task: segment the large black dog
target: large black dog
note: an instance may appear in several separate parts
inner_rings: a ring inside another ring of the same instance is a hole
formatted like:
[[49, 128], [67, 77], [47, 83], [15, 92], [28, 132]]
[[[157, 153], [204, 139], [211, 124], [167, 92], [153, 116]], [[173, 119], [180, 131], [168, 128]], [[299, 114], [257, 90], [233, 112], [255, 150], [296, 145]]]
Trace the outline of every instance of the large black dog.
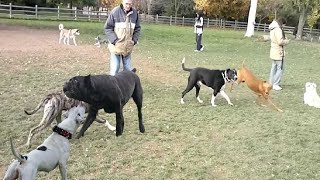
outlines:
[[123, 107], [129, 100], [132, 97], [138, 109], [139, 127], [140, 132], [144, 134], [145, 130], [142, 119], [142, 112], [141, 112], [143, 96], [143, 91], [139, 77], [135, 73], [135, 69], [132, 71], [123, 71], [114, 76], [106, 75], [96, 75], [80, 76], [76, 76], [72, 78], [64, 84], [63, 91], [69, 98], [73, 98], [90, 104], [89, 112], [85, 122], [78, 135], [77, 138], [84, 135], [84, 133], [92, 123], [96, 117], [98, 110], [103, 108], [105, 112], [110, 113], [116, 113], [116, 136], [120, 136], [123, 132], [124, 126]]
[[215, 101], [216, 96], [217, 96], [219, 92], [227, 101], [229, 105], [233, 105], [230, 100], [228, 96], [224, 91], [225, 85], [228, 82], [233, 82], [237, 80], [237, 72], [235, 69], [217, 70], [212, 70], [200, 67], [195, 68], [191, 69], [184, 66], [185, 60], [185, 58], [183, 58], [182, 63], [182, 70], [190, 72], [186, 89], [182, 92], [181, 104], [185, 104], [183, 99], [186, 93], [187, 93], [195, 87], [196, 89], [196, 96], [197, 100], [201, 103], [203, 103], [204, 102], [200, 99], [199, 94], [201, 84], [203, 84], [207, 86], [212, 89], [213, 89], [213, 92], [211, 101], [211, 105], [214, 107], [216, 106]]

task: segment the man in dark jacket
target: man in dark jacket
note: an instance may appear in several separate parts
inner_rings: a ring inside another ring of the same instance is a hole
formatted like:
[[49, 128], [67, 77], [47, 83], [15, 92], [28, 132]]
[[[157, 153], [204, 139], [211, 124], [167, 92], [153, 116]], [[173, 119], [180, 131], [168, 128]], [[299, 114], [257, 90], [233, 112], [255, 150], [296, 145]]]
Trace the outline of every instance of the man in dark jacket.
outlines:
[[108, 47], [111, 55], [110, 64], [110, 75], [114, 75], [119, 72], [121, 59], [122, 59], [123, 65], [124, 70], [131, 70], [131, 53], [135, 44], [137, 43], [140, 35], [140, 31], [141, 27], [140, 25], [139, 16], [137, 10], [132, 7], [133, 3], [133, 0], [123, 0], [122, 4], [114, 8], [109, 15], [104, 27], [109, 42]]

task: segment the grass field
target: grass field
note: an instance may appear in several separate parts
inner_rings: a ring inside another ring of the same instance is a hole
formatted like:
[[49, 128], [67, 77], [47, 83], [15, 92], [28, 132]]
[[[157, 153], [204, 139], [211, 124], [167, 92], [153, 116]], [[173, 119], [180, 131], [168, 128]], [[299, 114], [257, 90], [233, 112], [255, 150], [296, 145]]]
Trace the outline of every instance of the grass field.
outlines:
[[[95, 123], [87, 130], [83, 138], [71, 140], [72, 148], [67, 170], [69, 179], [216, 179], [320, 179], [320, 135], [319, 110], [303, 104], [304, 84], [309, 81], [320, 84], [319, 71], [320, 43], [314, 43], [292, 40], [287, 48], [287, 56], [285, 60], [285, 72], [282, 84], [283, 90], [279, 92], [271, 91], [271, 98], [284, 112], [280, 113], [269, 107], [258, 106], [257, 97], [243, 84], [236, 86], [232, 92], [226, 91], [234, 105], [230, 107], [222, 96], [217, 98], [217, 107], [213, 108], [210, 103], [211, 93], [206, 87], [199, 92], [204, 104], [197, 103], [194, 89], [186, 95], [184, 105], [180, 104], [181, 93], [186, 86], [188, 73], [181, 70], [181, 59], [186, 56], [186, 67], [200, 66], [215, 69], [240, 68], [243, 61], [250, 70], [259, 78], [268, 80], [271, 63], [269, 56], [269, 42], [262, 42], [255, 38], [243, 38], [245, 32], [219, 29], [205, 29], [203, 37], [204, 51], [200, 53], [194, 52], [195, 38], [192, 27], [182, 27], [142, 24], [141, 38], [133, 53], [133, 64], [138, 70], [144, 90], [143, 117], [147, 133], [141, 134], [138, 129], [137, 111], [132, 99], [125, 107], [125, 127], [123, 136], [117, 137], [101, 124]], [[12, 20], [0, 19], [0, 27], [18, 26], [36, 37], [38, 32], [45, 38], [47, 33], [50, 40], [42, 40], [49, 43], [48, 47], [44, 42], [41, 46], [28, 40], [28, 46], [20, 43], [24, 38], [18, 39], [11, 35], [6, 36], [0, 34], [1, 43], [0, 56], [0, 94], [1, 98], [0, 111], [0, 175], [2, 176], [13, 157], [10, 149], [9, 136], [13, 137], [15, 146], [19, 148], [26, 142], [29, 130], [40, 122], [42, 112], [30, 117], [24, 114], [23, 108], [32, 109], [47, 94], [61, 89], [64, 82], [74, 75], [101, 74], [109, 71], [108, 61], [109, 55], [106, 47], [98, 48], [93, 46], [93, 38], [98, 34], [103, 34], [103, 23], [63, 21], [65, 27], [76, 27], [80, 29], [81, 35], [77, 38], [79, 47], [58, 45], [58, 21]], [[40, 172], [37, 179], [61, 179], [58, 168], [48, 174]], [[40, 144], [52, 131], [48, 128], [34, 140], [33, 148]], [[115, 126], [115, 114], [99, 113]], [[4, 38], [15, 41], [15, 44], [7, 48]], [[25, 147], [21, 147], [18, 151], [23, 154], [31, 151]]]

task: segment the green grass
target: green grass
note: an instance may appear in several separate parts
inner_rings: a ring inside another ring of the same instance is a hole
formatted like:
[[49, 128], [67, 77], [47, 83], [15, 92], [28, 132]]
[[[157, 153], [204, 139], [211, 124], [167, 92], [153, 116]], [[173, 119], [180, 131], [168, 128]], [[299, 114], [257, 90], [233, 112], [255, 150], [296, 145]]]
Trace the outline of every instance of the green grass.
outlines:
[[[71, 141], [71, 156], [68, 162], [68, 179], [307, 179], [319, 179], [320, 157], [320, 136], [319, 109], [305, 106], [303, 102], [304, 85], [308, 80], [320, 84], [319, 48], [320, 44], [292, 40], [286, 50], [288, 54], [285, 60], [285, 72], [282, 85], [284, 90], [270, 93], [273, 102], [283, 109], [283, 113], [276, 112], [270, 107], [261, 107], [257, 105], [257, 97], [243, 83], [230, 92], [226, 91], [235, 107], [230, 107], [222, 97], [218, 97], [215, 108], [210, 106], [211, 92], [204, 87], [199, 93], [205, 103], [199, 104], [195, 98], [194, 89], [185, 96], [185, 105], [179, 104], [181, 93], [186, 86], [188, 73], [181, 70], [181, 59], [186, 56], [186, 67], [200, 66], [215, 69], [240, 68], [243, 61], [257, 77], [267, 80], [271, 65], [269, 57], [269, 42], [260, 42], [256, 37], [244, 38], [244, 32], [219, 29], [205, 29], [203, 37], [205, 51], [201, 53], [192, 52], [195, 46], [195, 38], [192, 27], [182, 27], [142, 24], [141, 38], [133, 53], [133, 63], [139, 71], [144, 90], [143, 117], [147, 133], [143, 134], [138, 132], [137, 112], [132, 100], [125, 106], [125, 130], [122, 136], [118, 137], [98, 124], [93, 124], [81, 139]], [[83, 68], [80, 74], [108, 71], [105, 60], [93, 61], [75, 56], [71, 61], [66, 55], [58, 59], [52, 59], [42, 55], [30, 55], [26, 53], [25, 57], [1, 57], [0, 62], [7, 71], [0, 71], [1, 112], [0, 117], [0, 168], [5, 169], [13, 157], [11, 153], [8, 138], [10, 136], [14, 137], [16, 146], [22, 145], [26, 140], [29, 129], [40, 121], [41, 114], [28, 118], [23, 113], [23, 107], [33, 107], [51, 89], [59, 89], [65, 80], [77, 74], [78, 68], [73, 65], [76, 61]], [[66, 27], [78, 27], [82, 33], [79, 39], [82, 43], [91, 43], [93, 37], [103, 32], [103, 23], [63, 21]], [[54, 21], [14, 20], [0, 19], [0, 23], [57, 30], [60, 22]], [[39, 172], [39, 179], [55, 179], [60, 178], [58, 169], [48, 174]], [[51, 132], [48, 128], [44, 134], [36, 138], [34, 145], [39, 144]], [[115, 114], [104, 115], [111, 123], [115, 125]], [[45, 62], [61, 68], [50, 68]], [[31, 60], [34, 64], [25, 64], [26, 59]], [[19, 152], [29, 152], [24, 147]], [[73, 67], [67, 70], [64, 66]], [[8, 63], [8, 58], [14, 62]]]

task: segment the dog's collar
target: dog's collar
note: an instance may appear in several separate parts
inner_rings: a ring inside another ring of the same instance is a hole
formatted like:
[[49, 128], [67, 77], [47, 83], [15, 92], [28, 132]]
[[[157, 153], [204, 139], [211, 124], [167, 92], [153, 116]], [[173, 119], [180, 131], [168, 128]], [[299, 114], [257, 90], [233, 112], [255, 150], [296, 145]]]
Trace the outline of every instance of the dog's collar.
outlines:
[[72, 138], [72, 134], [69, 132], [65, 130], [58, 127], [59, 126], [54, 126], [53, 131], [57, 133], [62, 136], [66, 137], [67, 139], [71, 139]]
[[228, 78], [227, 74], [227, 71], [225, 70], [226, 71], [222, 72], [223, 79], [227, 82], [228, 82], [232, 81]]

